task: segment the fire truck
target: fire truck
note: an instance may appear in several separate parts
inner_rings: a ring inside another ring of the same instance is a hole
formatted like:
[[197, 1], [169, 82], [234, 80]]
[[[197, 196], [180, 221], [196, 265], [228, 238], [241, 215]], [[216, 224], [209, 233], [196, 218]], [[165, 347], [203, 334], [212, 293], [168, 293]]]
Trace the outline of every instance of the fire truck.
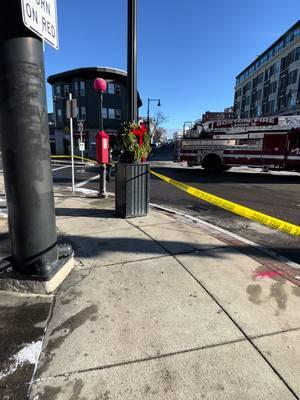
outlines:
[[264, 170], [273, 169], [300, 171], [300, 116], [279, 116], [281, 117], [237, 119], [226, 120], [203, 123], [197, 121], [186, 130], [184, 125], [183, 135], [177, 142], [175, 146], [176, 152], [174, 161], [183, 162], [187, 162], [187, 166], [202, 166], [207, 172], [218, 172], [223, 170], [227, 170], [234, 166], [262, 167]]

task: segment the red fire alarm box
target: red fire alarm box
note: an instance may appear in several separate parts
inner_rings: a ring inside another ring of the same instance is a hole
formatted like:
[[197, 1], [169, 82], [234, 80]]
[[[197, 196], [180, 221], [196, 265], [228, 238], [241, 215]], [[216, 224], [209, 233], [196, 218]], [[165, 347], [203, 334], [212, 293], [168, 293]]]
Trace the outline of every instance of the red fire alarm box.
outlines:
[[96, 137], [96, 159], [99, 164], [105, 164], [109, 163], [109, 136], [103, 131], [99, 131]]

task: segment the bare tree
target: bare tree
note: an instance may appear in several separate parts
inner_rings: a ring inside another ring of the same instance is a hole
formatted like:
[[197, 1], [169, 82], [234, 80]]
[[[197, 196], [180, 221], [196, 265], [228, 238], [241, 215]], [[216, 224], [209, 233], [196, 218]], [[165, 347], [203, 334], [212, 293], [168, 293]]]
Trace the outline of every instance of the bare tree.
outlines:
[[165, 128], [159, 127], [154, 131], [152, 138], [153, 143], [164, 142], [166, 142], [167, 138], [167, 130]]
[[150, 121], [149, 131], [150, 137], [151, 135], [152, 142], [156, 142], [160, 140], [161, 137], [164, 132], [160, 132], [160, 129], [158, 128], [164, 129], [161, 127], [166, 121], [167, 123], [168, 119], [162, 112], [158, 111], [155, 115]]

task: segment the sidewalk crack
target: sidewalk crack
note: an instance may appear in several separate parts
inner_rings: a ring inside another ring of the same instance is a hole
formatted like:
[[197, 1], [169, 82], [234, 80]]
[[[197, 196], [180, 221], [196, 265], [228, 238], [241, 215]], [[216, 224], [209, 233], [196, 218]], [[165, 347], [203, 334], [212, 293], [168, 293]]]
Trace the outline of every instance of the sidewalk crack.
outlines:
[[179, 261], [175, 255], [175, 258], [182, 267], [199, 285], [211, 298], [222, 310], [225, 314], [242, 334], [248, 342], [250, 344], [269, 366], [272, 370], [287, 388], [290, 392], [295, 398], [295, 399], [299, 400], [297, 395], [291, 387], [285, 380], [283, 377], [276, 369], [266, 357], [260, 349], [255, 344], [252, 337], [248, 336], [241, 326], [236, 322], [230, 314], [221, 304], [215, 297], [198, 278], [193, 275], [185, 266], [180, 260]]
[[111, 364], [95, 367], [88, 368], [80, 370], [71, 371], [59, 374], [58, 374], [43, 378], [38, 378], [33, 382], [36, 383], [53, 379], [89, 372], [98, 371], [114, 368], [125, 366], [133, 364], [137, 364], [145, 362], [158, 360], [183, 354], [202, 351], [215, 348], [234, 344], [244, 342], [246, 341], [246, 338], [242, 338], [240, 339], [207, 345], [197, 347], [184, 350], [181, 350], [154, 356], [149, 356], [145, 358], [136, 359], [113, 364]]
[[34, 377], [35, 377], [40, 359], [43, 349], [43, 347], [47, 331], [53, 316], [55, 304], [56, 302], [55, 296], [53, 296], [53, 297], [47, 320], [45, 326], [42, 338], [41, 339], [42, 344], [41, 345], [41, 350], [38, 358], [35, 365], [31, 380], [30, 381], [28, 384], [29, 385], [27, 395], [27, 400], [29, 400], [31, 395], [32, 387], [35, 381]]

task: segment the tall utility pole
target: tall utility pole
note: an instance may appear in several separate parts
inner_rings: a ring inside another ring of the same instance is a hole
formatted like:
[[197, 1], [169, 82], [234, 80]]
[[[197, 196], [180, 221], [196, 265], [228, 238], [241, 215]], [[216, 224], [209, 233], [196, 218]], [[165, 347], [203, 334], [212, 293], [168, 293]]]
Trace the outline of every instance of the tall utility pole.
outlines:
[[[57, 241], [52, 175], [50, 161], [50, 153], [48, 123], [45, 88], [43, 44], [41, 39], [23, 25], [21, 9], [21, 0], [8, 2], [1, 10], [0, 17], [0, 122], [2, 157], [8, 209], [9, 227], [12, 252], [12, 265], [15, 270], [27, 275], [38, 276], [46, 279], [50, 278], [57, 269], [60, 252]], [[71, 252], [70, 247], [67, 252]]]
[[137, 0], [128, 0], [128, 28], [127, 67], [127, 92], [128, 122], [137, 121], [138, 116], [137, 97]]

